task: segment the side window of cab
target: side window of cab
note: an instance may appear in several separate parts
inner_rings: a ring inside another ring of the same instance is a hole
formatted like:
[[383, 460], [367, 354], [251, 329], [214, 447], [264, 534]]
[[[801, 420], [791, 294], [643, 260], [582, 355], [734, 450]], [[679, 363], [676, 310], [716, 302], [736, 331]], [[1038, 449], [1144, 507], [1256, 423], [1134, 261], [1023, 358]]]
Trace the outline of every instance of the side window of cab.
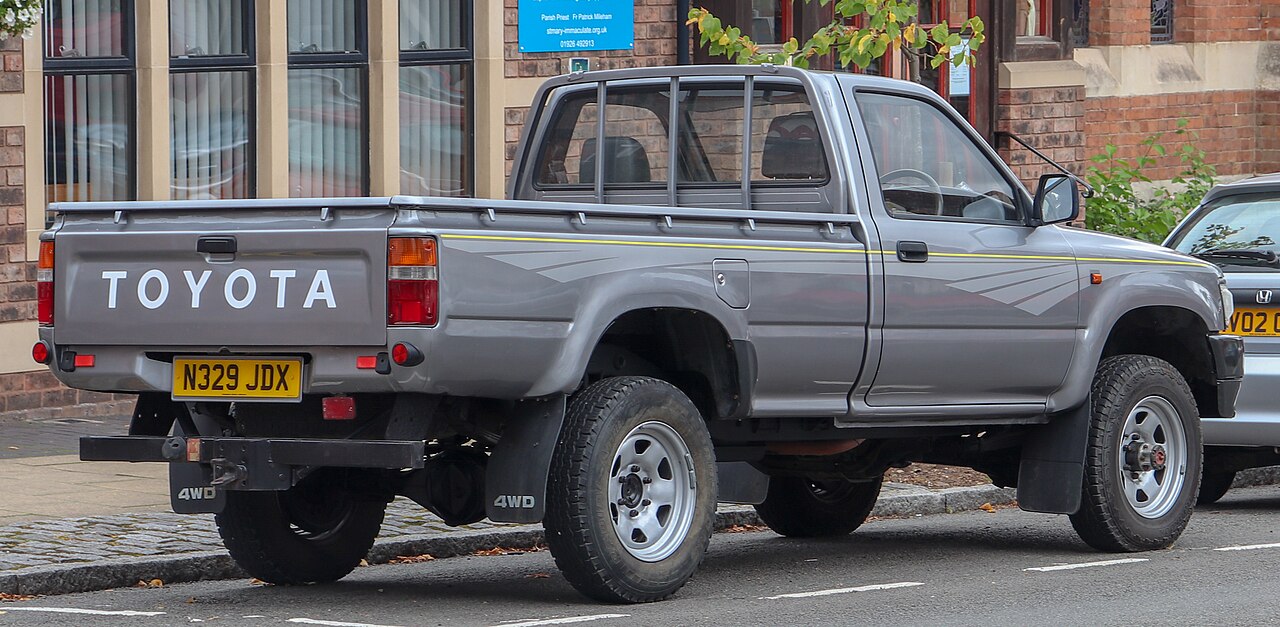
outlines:
[[992, 222], [1019, 223], [1021, 218], [1016, 199], [1018, 195], [1013, 186], [954, 120], [929, 102], [908, 97], [875, 93], [857, 93], [856, 100], [869, 137], [885, 207], [892, 217]]

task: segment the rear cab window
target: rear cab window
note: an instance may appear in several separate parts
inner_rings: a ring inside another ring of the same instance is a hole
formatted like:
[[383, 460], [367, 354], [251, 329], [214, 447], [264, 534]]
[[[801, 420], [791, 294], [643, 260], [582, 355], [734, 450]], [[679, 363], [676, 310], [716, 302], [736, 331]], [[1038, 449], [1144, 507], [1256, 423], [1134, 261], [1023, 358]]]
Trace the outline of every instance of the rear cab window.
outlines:
[[[743, 172], [749, 174], [752, 209], [835, 212], [837, 208], [828, 201], [832, 184], [827, 149], [811, 103], [801, 85], [755, 80], [749, 110], [743, 84], [681, 80], [676, 102], [674, 161], [678, 206], [742, 207]], [[534, 163], [533, 187], [539, 199], [593, 201], [597, 172], [603, 171], [604, 202], [667, 205], [673, 160], [670, 81], [640, 86], [608, 86], [605, 99], [603, 137], [599, 137], [601, 109], [596, 88], [577, 90], [559, 99], [544, 132]], [[750, 152], [744, 165], [744, 151]]]

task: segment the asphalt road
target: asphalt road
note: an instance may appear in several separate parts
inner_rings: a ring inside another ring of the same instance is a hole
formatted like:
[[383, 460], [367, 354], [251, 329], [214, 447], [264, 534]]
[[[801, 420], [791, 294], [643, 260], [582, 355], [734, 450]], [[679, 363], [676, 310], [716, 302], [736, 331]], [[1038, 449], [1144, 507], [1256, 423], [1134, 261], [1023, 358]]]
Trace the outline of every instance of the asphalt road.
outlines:
[[[260, 586], [244, 580], [177, 585], [152, 589], [126, 589], [0, 604], [0, 625], [128, 625], [143, 627], [199, 623], [353, 625], [535, 625], [576, 624], [604, 627], [627, 625], [932, 625], [1133, 624], [1154, 625], [1265, 624], [1280, 621], [1280, 579], [1275, 572], [1280, 555], [1280, 486], [1236, 490], [1217, 506], [1199, 509], [1175, 549], [1142, 554], [1112, 555], [1094, 552], [1077, 540], [1066, 517], [1027, 514], [1014, 509], [872, 522], [849, 537], [824, 541], [793, 541], [766, 531], [717, 535], [700, 573], [672, 601], [638, 606], [600, 605], [581, 598], [559, 576], [549, 553], [465, 557], [422, 563], [361, 568], [339, 584], [292, 588]], [[61, 613], [53, 610], [87, 610], [91, 613]]]

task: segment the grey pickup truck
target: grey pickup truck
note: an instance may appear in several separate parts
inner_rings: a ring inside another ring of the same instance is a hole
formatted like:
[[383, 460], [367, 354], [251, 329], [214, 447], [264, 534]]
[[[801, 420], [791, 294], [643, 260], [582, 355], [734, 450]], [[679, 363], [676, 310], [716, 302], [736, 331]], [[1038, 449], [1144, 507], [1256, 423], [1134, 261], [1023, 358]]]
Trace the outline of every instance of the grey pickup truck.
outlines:
[[174, 510], [213, 514], [231, 556], [254, 577], [281, 584], [338, 580], [355, 568], [375, 540], [389, 500], [406, 496], [455, 526], [480, 521], [543, 523], [549, 547], [569, 583], [591, 598], [621, 602], [653, 601], [673, 595], [704, 559], [719, 502], [751, 503], [774, 531], [793, 538], [847, 534], [866, 520], [887, 469], [922, 462], [972, 467], [1017, 490], [1022, 509], [1067, 515], [1085, 543], [1107, 552], [1165, 548], [1177, 539], [1192, 513], [1201, 474], [1201, 417], [1231, 417], [1242, 374], [1241, 339], [1220, 333], [1233, 307], [1215, 265], [1170, 250], [1064, 226], [1079, 217], [1078, 181], [1046, 174], [1033, 198], [987, 144], [939, 97], [911, 82], [774, 67], [716, 66], [590, 72], [552, 79], [538, 93], [516, 154], [508, 201], [421, 197], [61, 204], [41, 242], [37, 359], [74, 388], [139, 394], [128, 435], [83, 438], [82, 459], [170, 463]]

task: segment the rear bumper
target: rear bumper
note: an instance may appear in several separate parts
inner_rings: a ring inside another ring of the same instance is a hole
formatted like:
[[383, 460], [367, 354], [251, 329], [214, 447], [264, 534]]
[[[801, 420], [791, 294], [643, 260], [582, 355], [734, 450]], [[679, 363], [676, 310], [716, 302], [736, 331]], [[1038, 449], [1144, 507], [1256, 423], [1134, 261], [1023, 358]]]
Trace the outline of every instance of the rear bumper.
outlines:
[[1217, 387], [1217, 399], [1216, 416], [1230, 418], [1236, 415], [1236, 406], [1246, 368], [1246, 361], [1243, 338], [1231, 335], [1210, 335], [1208, 339], [1214, 362]]
[[1280, 385], [1280, 355], [1267, 355], [1247, 354], [1244, 359], [1245, 371], [1247, 375], [1239, 385], [1239, 393], [1233, 418], [1202, 418], [1204, 444], [1216, 446], [1280, 446], [1280, 403], [1277, 403], [1276, 391]]
[[425, 462], [425, 442], [419, 441], [343, 440], [239, 438], [232, 437], [198, 438], [142, 436], [87, 436], [80, 439], [80, 458], [84, 461], [171, 462], [193, 462], [207, 465], [212, 471], [212, 485], [225, 489], [264, 490], [287, 489], [295, 483], [294, 471], [304, 467], [335, 467], [389, 469], [421, 469]]

